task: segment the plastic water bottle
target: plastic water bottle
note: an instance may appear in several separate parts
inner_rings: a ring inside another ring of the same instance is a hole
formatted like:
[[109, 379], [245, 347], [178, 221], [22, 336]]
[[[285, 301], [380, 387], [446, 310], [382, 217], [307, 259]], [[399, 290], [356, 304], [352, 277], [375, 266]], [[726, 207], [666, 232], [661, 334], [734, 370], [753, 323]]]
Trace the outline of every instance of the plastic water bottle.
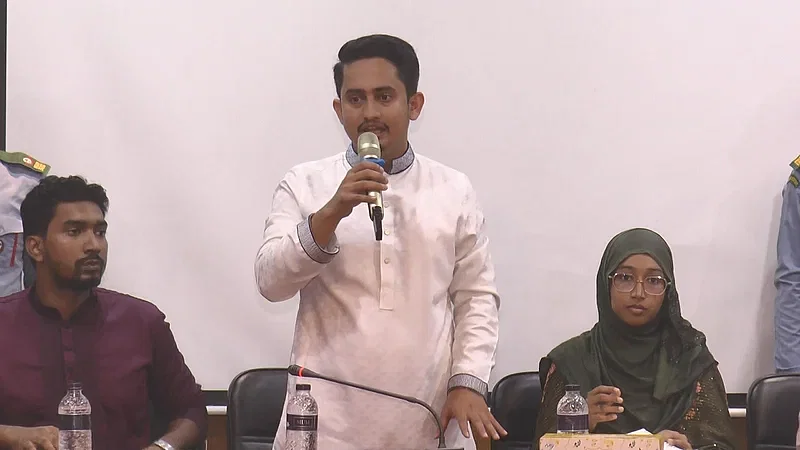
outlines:
[[67, 393], [63, 398], [58, 406], [59, 424], [59, 450], [92, 450], [91, 416], [91, 406], [87, 398], [83, 395], [81, 383], [74, 382], [69, 384]]
[[317, 450], [318, 408], [317, 402], [311, 395], [311, 386], [308, 384], [297, 384], [295, 388], [295, 393], [289, 400], [287, 406], [287, 422], [286, 426], [287, 434], [287, 450]]
[[572, 384], [566, 386], [566, 392], [557, 405], [557, 433], [588, 434], [589, 423], [588, 414], [588, 402], [580, 395], [580, 386]]

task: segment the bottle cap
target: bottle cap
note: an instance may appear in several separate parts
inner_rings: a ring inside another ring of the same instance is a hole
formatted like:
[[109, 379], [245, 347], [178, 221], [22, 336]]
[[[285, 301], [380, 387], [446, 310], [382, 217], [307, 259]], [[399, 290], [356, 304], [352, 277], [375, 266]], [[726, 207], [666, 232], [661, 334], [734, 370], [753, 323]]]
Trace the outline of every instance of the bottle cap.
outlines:
[[567, 384], [565, 389], [569, 392], [570, 391], [580, 391], [580, 385], [576, 384]]
[[68, 390], [81, 390], [82, 388], [82, 383], [78, 382], [70, 382], [68, 385]]
[[311, 390], [311, 386], [308, 384], [297, 384], [296, 386], [296, 390], [299, 391], [309, 391]]

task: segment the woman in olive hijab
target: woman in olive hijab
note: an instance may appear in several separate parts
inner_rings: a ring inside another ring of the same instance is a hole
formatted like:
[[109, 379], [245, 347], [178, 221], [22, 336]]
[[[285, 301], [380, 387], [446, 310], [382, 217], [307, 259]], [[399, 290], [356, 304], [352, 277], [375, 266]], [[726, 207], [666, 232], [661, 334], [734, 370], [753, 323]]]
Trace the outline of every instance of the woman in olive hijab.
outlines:
[[620, 233], [610, 241], [603, 255], [597, 276], [596, 293], [599, 319], [592, 329], [561, 344], [540, 362], [540, 375], [543, 386], [543, 395], [537, 422], [534, 448], [538, 449], [539, 438], [545, 433], [555, 432], [557, 423], [556, 408], [568, 384], [578, 384], [589, 405], [589, 428], [592, 433], [623, 434], [642, 429], [663, 436], [666, 442], [686, 450], [714, 446], [724, 449], [734, 449], [732, 424], [728, 411], [725, 388], [715, 360], [706, 345], [705, 336], [682, 317], [674, 276], [672, 252], [662, 237], [650, 230], [638, 228]]

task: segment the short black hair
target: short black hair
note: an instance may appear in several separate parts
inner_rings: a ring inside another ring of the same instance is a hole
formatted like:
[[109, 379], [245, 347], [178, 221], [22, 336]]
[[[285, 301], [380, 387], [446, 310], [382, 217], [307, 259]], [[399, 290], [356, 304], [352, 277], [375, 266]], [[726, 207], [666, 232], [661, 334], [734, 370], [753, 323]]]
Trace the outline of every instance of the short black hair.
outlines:
[[102, 211], [104, 216], [107, 213], [109, 202], [105, 189], [98, 184], [88, 184], [84, 178], [77, 176], [62, 177], [54, 176], [47, 176], [27, 194], [21, 205], [20, 210], [23, 226], [23, 233], [25, 237], [32, 236], [45, 236], [49, 225], [55, 215], [56, 208], [60, 203], [90, 202], [95, 203]]
[[382, 58], [394, 65], [397, 70], [399, 78], [406, 88], [408, 99], [417, 92], [419, 79], [419, 60], [413, 47], [407, 42], [397, 37], [383, 34], [375, 34], [362, 37], [349, 41], [342, 46], [338, 53], [338, 61], [333, 68], [336, 91], [337, 96], [341, 97], [341, 92], [343, 81], [344, 66], [360, 60], [372, 58]]

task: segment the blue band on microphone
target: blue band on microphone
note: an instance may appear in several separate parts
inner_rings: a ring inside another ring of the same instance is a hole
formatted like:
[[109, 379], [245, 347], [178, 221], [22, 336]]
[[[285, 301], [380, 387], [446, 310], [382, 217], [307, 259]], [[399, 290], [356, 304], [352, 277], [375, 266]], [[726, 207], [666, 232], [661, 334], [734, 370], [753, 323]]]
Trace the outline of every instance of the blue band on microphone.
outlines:
[[372, 156], [368, 156], [370, 157], [361, 157], [360, 160], [361, 162], [366, 161], [372, 162], [379, 165], [380, 167], [385, 168], [385, 160], [381, 158], [376, 158]]

